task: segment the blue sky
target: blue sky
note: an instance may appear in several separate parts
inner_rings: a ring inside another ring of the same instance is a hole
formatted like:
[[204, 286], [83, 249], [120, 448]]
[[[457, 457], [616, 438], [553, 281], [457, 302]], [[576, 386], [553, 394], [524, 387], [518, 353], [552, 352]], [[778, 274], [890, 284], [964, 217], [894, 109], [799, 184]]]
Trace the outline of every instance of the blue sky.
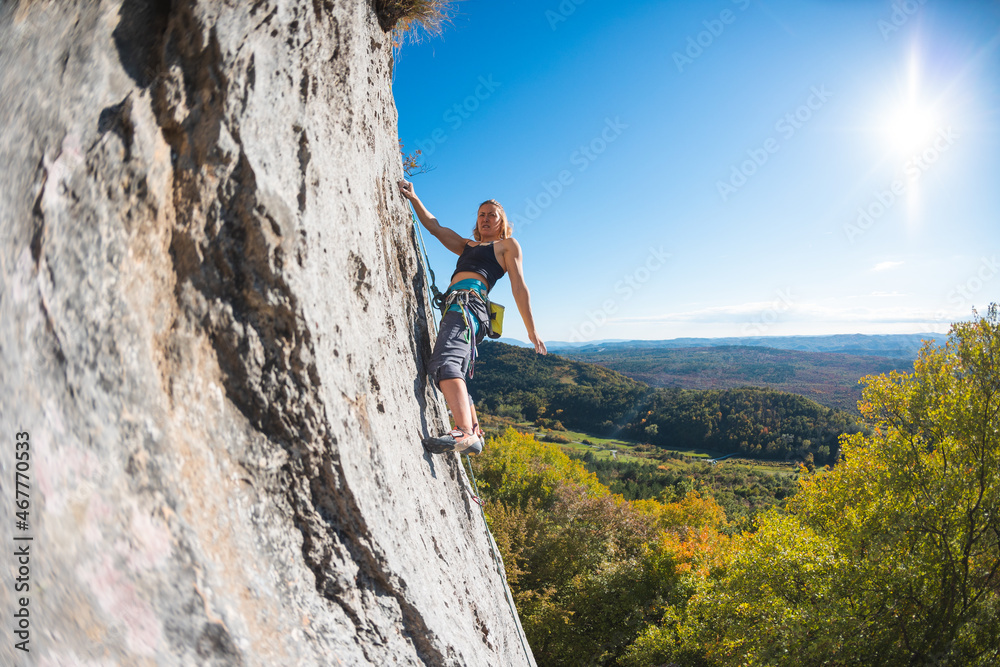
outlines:
[[[948, 324], [1000, 298], [1000, 3], [947, 0], [837, 1], [722, 0], [695, 2], [580, 0], [467, 1], [460, 2], [445, 34], [401, 47], [396, 55], [393, 87], [401, 137], [408, 150], [420, 148], [433, 171], [412, 178], [418, 195], [443, 224], [470, 235], [478, 203], [492, 197], [503, 203], [521, 244], [537, 327], [544, 340], [666, 339], [679, 337], [947, 331]], [[505, 279], [494, 289], [493, 298], [509, 307], [504, 335], [527, 340]], [[424, 233], [439, 282], [446, 283], [456, 258]]]

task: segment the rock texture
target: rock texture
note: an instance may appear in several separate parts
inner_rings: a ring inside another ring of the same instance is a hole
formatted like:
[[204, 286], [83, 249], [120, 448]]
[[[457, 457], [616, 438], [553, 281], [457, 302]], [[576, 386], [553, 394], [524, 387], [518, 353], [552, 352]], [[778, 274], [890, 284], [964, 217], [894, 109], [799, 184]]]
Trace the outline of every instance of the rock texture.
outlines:
[[[30, 535], [30, 654], [17, 650], [8, 629], [0, 649], [3, 665], [532, 665], [458, 457], [425, 455], [419, 438], [441, 428], [447, 413], [423, 374], [432, 336], [412, 225], [393, 184], [401, 175], [391, 83], [392, 53], [387, 21], [370, 3], [333, 0], [51, 2], [38, 0], [3, 3], [0, 13], [0, 533], [4, 554], [12, 552], [15, 536]], [[15, 438], [16, 432], [30, 433], [30, 528], [14, 529]], [[0, 607], [8, 625], [18, 599], [8, 578], [0, 589]]]

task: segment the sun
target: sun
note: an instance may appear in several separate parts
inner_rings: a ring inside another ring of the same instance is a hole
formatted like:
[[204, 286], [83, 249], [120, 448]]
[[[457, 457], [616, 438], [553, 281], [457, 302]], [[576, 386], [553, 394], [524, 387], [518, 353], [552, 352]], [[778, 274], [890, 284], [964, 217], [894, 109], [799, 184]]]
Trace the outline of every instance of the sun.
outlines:
[[921, 101], [911, 99], [889, 112], [884, 122], [883, 133], [889, 149], [894, 153], [906, 156], [922, 151], [933, 139], [940, 123], [931, 105]]
[[887, 104], [881, 117], [880, 134], [883, 138], [886, 150], [900, 158], [907, 158], [926, 149], [933, 140], [942, 123], [940, 101], [933, 101], [927, 94], [921, 63], [920, 49], [915, 43], [911, 48], [906, 65], [906, 73], [898, 88], [898, 95], [893, 100], [887, 100]]

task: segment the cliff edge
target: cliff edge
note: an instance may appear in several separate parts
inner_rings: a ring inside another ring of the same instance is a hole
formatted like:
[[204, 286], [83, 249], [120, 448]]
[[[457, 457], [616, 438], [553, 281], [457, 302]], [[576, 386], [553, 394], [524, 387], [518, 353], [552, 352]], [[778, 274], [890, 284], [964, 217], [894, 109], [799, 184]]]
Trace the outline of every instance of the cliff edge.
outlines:
[[[412, 224], [393, 183], [402, 176], [391, 87], [392, 53], [387, 19], [368, 2], [297, 0], [222, 3], [196, 0], [31, 1], [0, 6], [0, 439], [0, 536], [4, 553], [27, 549], [28, 557], [4, 559], [5, 571], [26, 573], [21, 590], [10, 577], [0, 588], [0, 608], [6, 619], [27, 608], [27, 652], [15, 647], [20, 637], [5, 631], [0, 656], [4, 665], [533, 665], [457, 455], [427, 456], [419, 438], [442, 427], [446, 409], [423, 373], [433, 334]], [[16, 518], [18, 490], [28, 507]]]

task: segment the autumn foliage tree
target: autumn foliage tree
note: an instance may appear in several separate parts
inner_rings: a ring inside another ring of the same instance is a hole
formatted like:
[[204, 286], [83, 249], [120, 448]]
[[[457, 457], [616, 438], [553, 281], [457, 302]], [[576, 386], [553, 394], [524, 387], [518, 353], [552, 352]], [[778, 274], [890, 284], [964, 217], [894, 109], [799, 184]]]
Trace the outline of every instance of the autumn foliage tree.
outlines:
[[578, 461], [570, 458], [555, 445], [510, 430], [491, 441], [476, 463], [490, 527], [499, 546], [521, 620], [539, 665], [614, 665], [644, 628], [659, 622], [669, 610], [682, 603], [696, 590], [692, 580], [704, 576], [728, 539], [719, 532], [726, 524], [725, 515], [715, 501], [693, 492], [677, 503], [662, 504], [654, 500], [629, 501], [611, 493]]
[[687, 655], [706, 665], [995, 665], [1000, 657], [1000, 321], [994, 304], [983, 317], [953, 326], [946, 346], [925, 346], [911, 373], [868, 377], [860, 409], [872, 432], [843, 438], [843, 460], [833, 469], [806, 476], [785, 512], [774, 510], [761, 517], [756, 532], [739, 537], [714, 578], [692, 598], [681, 619], [646, 630], [629, 650], [626, 665], [656, 665]]

